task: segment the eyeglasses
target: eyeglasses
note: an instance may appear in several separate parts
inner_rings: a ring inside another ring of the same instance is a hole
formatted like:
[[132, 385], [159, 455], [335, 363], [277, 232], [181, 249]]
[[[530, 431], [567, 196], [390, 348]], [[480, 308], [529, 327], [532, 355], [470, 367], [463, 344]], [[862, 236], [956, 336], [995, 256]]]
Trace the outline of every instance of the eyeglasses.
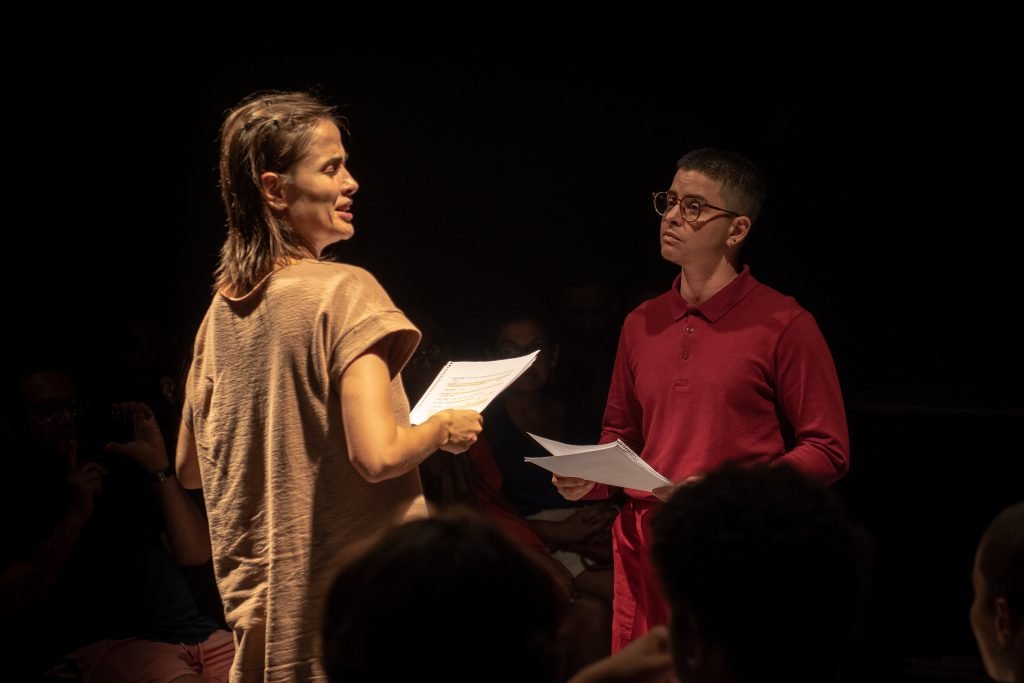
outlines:
[[655, 211], [662, 216], [666, 216], [675, 204], [679, 204], [682, 217], [689, 223], [698, 222], [703, 208], [708, 208], [718, 210], [730, 215], [737, 216], [741, 214], [719, 207], [702, 202], [691, 196], [679, 198], [668, 192], [651, 193]]
[[40, 424], [51, 424], [61, 419], [66, 415], [73, 420], [83, 414], [87, 408], [87, 404], [85, 400], [77, 398], [73, 398], [66, 401], [55, 401], [49, 400], [29, 408], [29, 413]]

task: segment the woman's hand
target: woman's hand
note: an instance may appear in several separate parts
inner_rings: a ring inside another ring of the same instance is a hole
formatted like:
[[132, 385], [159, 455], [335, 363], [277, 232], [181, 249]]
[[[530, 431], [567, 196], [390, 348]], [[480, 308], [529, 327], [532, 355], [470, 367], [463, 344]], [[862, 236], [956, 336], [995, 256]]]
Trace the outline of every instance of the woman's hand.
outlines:
[[476, 442], [479, 434], [482, 430], [483, 418], [481, 414], [475, 411], [450, 409], [438, 412], [437, 417], [444, 421], [447, 431], [447, 441], [441, 445], [441, 450], [455, 454], [465, 452]]

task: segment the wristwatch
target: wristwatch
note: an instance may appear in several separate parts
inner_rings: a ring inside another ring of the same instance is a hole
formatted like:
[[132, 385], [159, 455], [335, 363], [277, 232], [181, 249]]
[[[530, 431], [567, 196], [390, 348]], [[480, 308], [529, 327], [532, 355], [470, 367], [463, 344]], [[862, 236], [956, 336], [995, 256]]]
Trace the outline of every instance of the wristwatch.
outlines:
[[176, 477], [175, 465], [172, 463], [165, 468], [151, 475], [152, 479], [155, 484], [160, 484], [167, 480]]

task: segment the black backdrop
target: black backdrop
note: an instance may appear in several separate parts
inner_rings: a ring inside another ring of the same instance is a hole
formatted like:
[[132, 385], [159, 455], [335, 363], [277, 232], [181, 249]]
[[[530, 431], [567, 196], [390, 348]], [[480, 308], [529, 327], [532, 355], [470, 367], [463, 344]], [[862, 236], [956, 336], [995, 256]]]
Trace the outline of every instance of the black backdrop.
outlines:
[[850, 410], [854, 471], [839, 487], [854, 513], [874, 531], [879, 549], [879, 591], [862, 659], [872, 666], [899, 668], [904, 658], [976, 654], [966, 622], [971, 554], [978, 534], [995, 510], [1023, 494], [1019, 481], [1022, 363], [1011, 325], [1020, 311], [1017, 238], [1020, 229], [1016, 122], [1007, 102], [1019, 82], [1004, 16], [893, 19], [866, 11], [831, 17], [741, 17], [686, 8], [556, 23], [533, 14], [465, 16], [442, 31], [422, 23], [418, 34], [363, 24], [346, 8], [326, 6], [198, 15], [158, 16], [115, 31], [125, 17], [65, 17], [60, 30], [42, 32], [31, 51], [6, 55], [16, 65], [8, 111], [9, 267], [5, 274], [14, 340], [31, 344], [44, 337], [102, 358], [117, 319], [146, 312], [190, 332], [204, 311], [224, 225], [216, 190], [216, 133], [224, 111], [254, 89], [314, 88], [341, 107], [351, 126], [351, 169], [362, 185], [355, 202], [357, 235], [339, 253], [374, 272], [400, 305], [428, 308], [455, 339], [473, 339], [484, 311], [530, 292], [550, 290], [567, 274], [602, 272], [624, 293], [669, 286], [674, 271], [658, 258], [657, 223], [648, 194], [668, 186], [678, 156], [699, 145], [742, 151], [767, 171], [771, 194], [743, 256], [759, 280], [794, 296], [815, 314], [834, 352]]

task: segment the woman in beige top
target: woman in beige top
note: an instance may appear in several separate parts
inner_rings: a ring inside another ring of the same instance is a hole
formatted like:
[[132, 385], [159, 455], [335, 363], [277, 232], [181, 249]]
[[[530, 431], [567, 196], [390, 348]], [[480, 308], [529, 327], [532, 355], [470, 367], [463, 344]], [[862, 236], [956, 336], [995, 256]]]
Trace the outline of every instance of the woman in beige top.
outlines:
[[347, 155], [333, 110], [307, 94], [271, 92], [250, 96], [228, 114], [221, 131], [220, 184], [229, 227], [216, 276], [216, 292], [196, 338], [179, 441], [176, 470], [185, 488], [204, 489], [216, 577], [237, 648], [232, 681], [323, 681], [317, 637], [326, 587], [345, 548], [397, 521], [425, 514], [416, 466], [436, 449], [463, 453], [476, 439], [482, 422], [478, 412], [446, 410], [412, 427], [399, 373], [419, 341], [419, 332], [394, 305], [372, 275], [357, 267], [319, 260], [324, 247], [353, 236], [353, 197], [359, 186], [346, 167]]

